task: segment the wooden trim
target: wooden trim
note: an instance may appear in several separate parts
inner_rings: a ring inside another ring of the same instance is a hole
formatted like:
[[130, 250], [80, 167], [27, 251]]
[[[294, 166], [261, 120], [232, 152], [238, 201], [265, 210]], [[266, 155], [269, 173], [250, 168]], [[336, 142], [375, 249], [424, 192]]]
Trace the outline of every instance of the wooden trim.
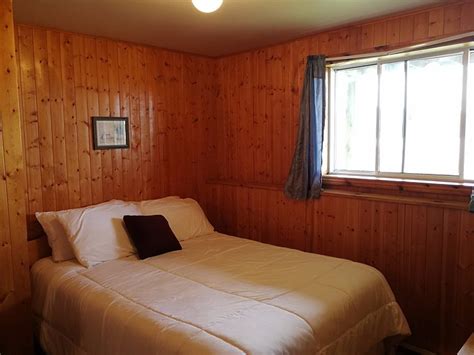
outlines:
[[406, 197], [395, 196], [379, 194], [353, 192], [341, 190], [328, 189], [328, 190], [323, 191], [322, 196], [338, 196], [351, 198], [363, 200], [386, 202], [401, 203], [409, 205], [436, 207], [448, 208], [451, 209], [466, 210], [466, 203], [460, 202], [450, 201], [446, 201], [426, 198]]
[[251, 182], [241, 182], [233, 180], [227, 180], [211, 179], [206, 181], [206, 183], [212, 185], [222, 185], [238, 187], [247, 188], [267, 190], [280, 191], [284, 190], [283, 189], [283, 185], [281, 184], [273, 184], [269, 183], [267, 184], [263, 183]]
[[323, 185], [325, 188], [344, 187], [380, 188], [381, 189], [401, 192], [405, 191], [423, 193], [431, 193], [462, 196], [470, 196], [473, 185], [471, 184], [452, 183], [432, 181], [418, 181], [401, 179], [389, 178], [363, 177], [333, 175], [323, 176]]
[[[379, 188], [395, 191], [406, 191], [426, 193], [432, 193], [464, 196], [469, 197], [474, 187], [468, 184], [446, 183], [431, 181], [413, 181], [398, 179], [393, 179], [362, 177], [346, 177], [334, 176], [323, 176], [323, 188], [327, 189], [347, 187], [356, 187]], [[270, 190], [283, 190], [283, 184], [275, 184], [269, 183], [267, 184], [255, 182], [243, 182], [232, 180], [209, 179], [206, 183], [211, 184], [237, 186]]]
[[[469, 196], [471, 192], [470, 187], [457, 185], [431, 183], [425, 182], [425, 183], [406, 181], [393, 181], [378, 179], [377, 180], [357, 178], [341, 178], [332, 176], [323, 178], [323, 183], [324, 189], [321, 196], [337, 196], [365, 200], [385, 202], [400, 203], [411, 205], [438, 207], [460, 210], [466, 210]], [[208, 180], [206, 184], [215, 185], [222, 185], [253, 189], [279, 191], [283, 191], [283, 184], [266, 184], [247, 182], [243, 182], [228, 180]], [[404, 193], [402, 192], [410, 192], [419, 193], [413, 196], [409, 195], [405, 196], [398, 194], [392, 192]], [[460, 201], [452, 198], [455, 197], [466, 197], [466, 201]], [[364, 188], [366, 191], [356, 191], [351, 188]]]

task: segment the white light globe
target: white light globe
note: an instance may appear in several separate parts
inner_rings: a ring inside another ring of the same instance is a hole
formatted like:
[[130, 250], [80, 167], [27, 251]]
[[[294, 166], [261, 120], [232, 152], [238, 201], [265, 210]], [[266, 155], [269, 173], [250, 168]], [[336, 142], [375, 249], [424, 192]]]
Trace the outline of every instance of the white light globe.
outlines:
[[200, 11], [205, 13], [209, 13], [213, 12], [217, 10], [222, 6], [223, 0], [192, 0], [193, 5]]

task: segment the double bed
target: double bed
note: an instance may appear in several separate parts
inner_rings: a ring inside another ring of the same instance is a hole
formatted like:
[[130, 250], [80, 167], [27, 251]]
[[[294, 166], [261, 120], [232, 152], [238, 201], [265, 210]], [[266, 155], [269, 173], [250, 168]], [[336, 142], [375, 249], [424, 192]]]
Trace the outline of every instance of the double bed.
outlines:
[[50, 354], [240, 354], [363, 354], [388, 351], [392, 343], [410, 334], [407, 322], [388, 284], [382, 274], [372, 267], [351, 261], [268, 245], [215, 232], [182, 241], [182, 250], [140, 260], [134, 255], [109, 261], [87, 268], [72, 260], [55, 263], [49, 258], [40, 259], [32, 267], [33, 310], [35, 317], [35, 331], [44, 350]]

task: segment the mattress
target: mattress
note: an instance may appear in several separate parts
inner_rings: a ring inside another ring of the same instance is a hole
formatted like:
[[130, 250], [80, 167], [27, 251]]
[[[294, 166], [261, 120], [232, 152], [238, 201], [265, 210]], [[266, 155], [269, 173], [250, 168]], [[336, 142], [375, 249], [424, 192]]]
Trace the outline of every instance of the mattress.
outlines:
[[351, 261], [273, 246], [217, 233], [182, 241], [183, 250], [141, 260], [133, 256], [103, 263], [88, 269], [73, 261], [55, 263], [49, 258], [38, 261], [32, 268], [33, 310], [37, 320], [36, 329], [43, 347], [50, 354], [242, 354], [363, 354], [386, 338], [408, 335], [410, 331], [406, 320], [390, 288], [382, 274], [372, 267]]

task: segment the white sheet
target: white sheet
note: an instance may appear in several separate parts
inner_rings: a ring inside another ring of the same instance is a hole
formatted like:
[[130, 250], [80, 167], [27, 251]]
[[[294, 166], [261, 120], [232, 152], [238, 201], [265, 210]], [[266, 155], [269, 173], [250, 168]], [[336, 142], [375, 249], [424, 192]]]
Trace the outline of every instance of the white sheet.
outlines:
[[57, 264], [48, 259], [41, 260], [32, 267], [33, 309], [40, 320], [38, 324], [41, 343], [49, 354], [155, 354], [182, 353], [186, 354], [235, 353], [274, 354], [363, 354], [386, 337], [409, 334], [409, 327], [384, 277], [374, 268], [354, 262], [272, 246], [216, 233], [182, 242], [183, 250], [140, 261], [134, 256], [108, 262], [87, 269], [72, 261]]

